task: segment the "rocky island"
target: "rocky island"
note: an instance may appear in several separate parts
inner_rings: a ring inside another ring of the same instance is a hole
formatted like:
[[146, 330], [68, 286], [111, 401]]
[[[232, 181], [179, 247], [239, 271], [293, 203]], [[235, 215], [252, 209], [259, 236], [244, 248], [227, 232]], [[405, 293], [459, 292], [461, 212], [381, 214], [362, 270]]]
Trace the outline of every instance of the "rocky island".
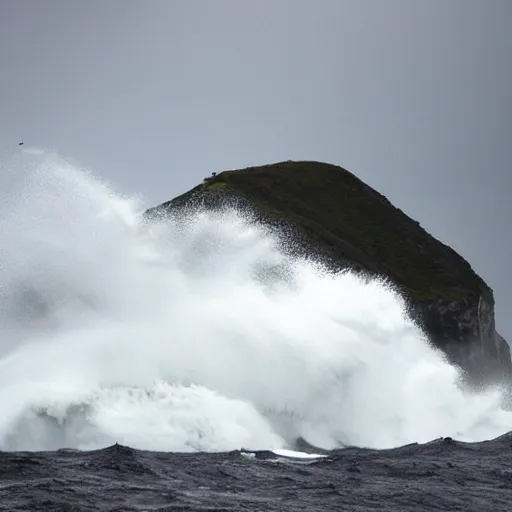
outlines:
[[469, 382], [476, 384], [512, 381], [512, 365], [509, 346], [495, 329], [493, 292], [463, 257], [425, 231], [418, 223], [392, 204], [382, 195], [345, 169], [330, 164], [310, 161], [288, 161], [263, 166], [219, 172], [184, 194], [146, 212], [149, 217], [165, 215], [169, 211], [200, 206], [215, 209], [227, 204], [252, 211], [257, 221], [276, 228], [286, 239], [283, 249], [314, 256], [333, 269], [349, 268], [362, 273], [386, 277], [399, 289], [407, 301], [413, 318], [422, 325], [432, 343], [446, 354], [451, 362], [462, 368]]

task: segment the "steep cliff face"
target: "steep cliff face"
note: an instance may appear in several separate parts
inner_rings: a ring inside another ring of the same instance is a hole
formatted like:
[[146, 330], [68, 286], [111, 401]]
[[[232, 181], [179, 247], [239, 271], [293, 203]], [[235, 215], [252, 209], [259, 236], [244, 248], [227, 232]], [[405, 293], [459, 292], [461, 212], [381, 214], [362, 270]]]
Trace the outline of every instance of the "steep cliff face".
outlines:
[[473, 270], [469, 263], [449, 247], [428, 234], [419, 224], [393, 205], [383, 196], [343, 168], [319, 162], [288, 162], [219, 173], [188, 192], [147, 212], [149, 216], [162, 215], [171, 210], [201, 206], [214, 209], [227, 204], [250, 209], [259, 221], [280, 228], [286, 239], [284, 250], [313, 255], [335, 269], [348, 267], [361, 272], [387, 276], [400, 288], [410, 303], [412, 313], [430, 335], [432, 343], [442, 349], [454, 363], [462, 367], [473, 382], [511, 380], [512, 366], [508, 344], [495, 330], [493, 292]]
[[451, 361], [457, 364], [465, 370], [473, 383], [478, 384], [485, 382], [505, 382], [509, 384], [512, 376], [512, 367], [510, 349], [508, 344], [495, 329], [494, 304], [491, 297], [481, 295], [476, 305], [464, 299], [451, 301], [440, 299], [435, 301], [422, 303], [419, 308], [419, 316], [422, 321], [434, 344], [442, 349], [448, 356]]

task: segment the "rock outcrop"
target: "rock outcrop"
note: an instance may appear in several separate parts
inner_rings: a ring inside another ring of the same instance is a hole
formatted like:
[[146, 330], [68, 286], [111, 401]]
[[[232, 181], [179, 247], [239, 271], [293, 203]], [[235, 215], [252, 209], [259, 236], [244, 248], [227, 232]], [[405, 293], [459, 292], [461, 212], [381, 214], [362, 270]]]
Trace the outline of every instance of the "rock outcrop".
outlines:
[[288, 162], [215, 174], [190, 191], [147, 212], [148, 216], [161, 215], [170, 210], [201, 205], [213, 209], [228, 204], [251, 209], [258, 221], [281, 228], [288, 242], [282, 246], [289, 251], [311, 254], [335, 269], [350, 268], [360, 272], [386, 276], [394, 282], [408, 300], [412, 314], [429, 335], [433, 344], [445, 352], [451, 361], [461, 367], [470, 381], [476, 384], [492, 381], [512, 381], [512, 365], [508, 343], [495, 331], [493, 292], [473, 270], [468, 262], [453, 250], [430, 235], [419, 224], [393, 205], [383, 196], [343, 168], [319, 162]]

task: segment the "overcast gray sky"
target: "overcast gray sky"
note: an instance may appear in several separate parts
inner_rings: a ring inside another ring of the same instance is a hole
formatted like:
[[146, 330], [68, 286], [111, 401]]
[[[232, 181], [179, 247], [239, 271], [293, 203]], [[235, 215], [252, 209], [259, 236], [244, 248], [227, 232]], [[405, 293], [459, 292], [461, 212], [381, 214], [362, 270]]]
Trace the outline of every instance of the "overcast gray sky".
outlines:
[[437, 237], [461, 253], [496, 291], [498, 328], [512, 342], [511, 218], [512, 74], [512, 0], [145, 0], [0, 0], [0, 151], [9, 151], [19, 142], [56, 150], [109, 180], [121, 193], [141, 193], [152, 206], [191, 188], [209, 172], [288, 159], [315, 159], [344, 166], [382, 193]]

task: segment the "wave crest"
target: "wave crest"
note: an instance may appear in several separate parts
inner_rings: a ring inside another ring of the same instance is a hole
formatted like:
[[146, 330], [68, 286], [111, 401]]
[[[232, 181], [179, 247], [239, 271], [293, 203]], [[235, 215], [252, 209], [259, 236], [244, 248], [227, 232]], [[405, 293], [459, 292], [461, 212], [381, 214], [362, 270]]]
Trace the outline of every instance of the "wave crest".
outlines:
[[508, 431], [512, 415], [501, 410], [499, 390], [471, 395], [458, 387], [459, 376], [408, 317], [402, 299], [382, 281], [363, 280], [349, 273], [330, 274], [314, 263], [281, 254], [273, 237], [234, 211], [212, 214], [200, 211], [164, 221], [143, 222], [137, 201], [116, 196], [106, 185], [54, 155], [30, 155], [9, 163], [0, 183], [5, 199], [0, 219], [0, 448], [22, 450], [67, 448], [94, 449], [117, 443], [143, 449], [177, 451], [288, 448], [298, 439], [328, 450], [344, 444], [383, 448], [447, 435], [470, 441], [493, 437]]

